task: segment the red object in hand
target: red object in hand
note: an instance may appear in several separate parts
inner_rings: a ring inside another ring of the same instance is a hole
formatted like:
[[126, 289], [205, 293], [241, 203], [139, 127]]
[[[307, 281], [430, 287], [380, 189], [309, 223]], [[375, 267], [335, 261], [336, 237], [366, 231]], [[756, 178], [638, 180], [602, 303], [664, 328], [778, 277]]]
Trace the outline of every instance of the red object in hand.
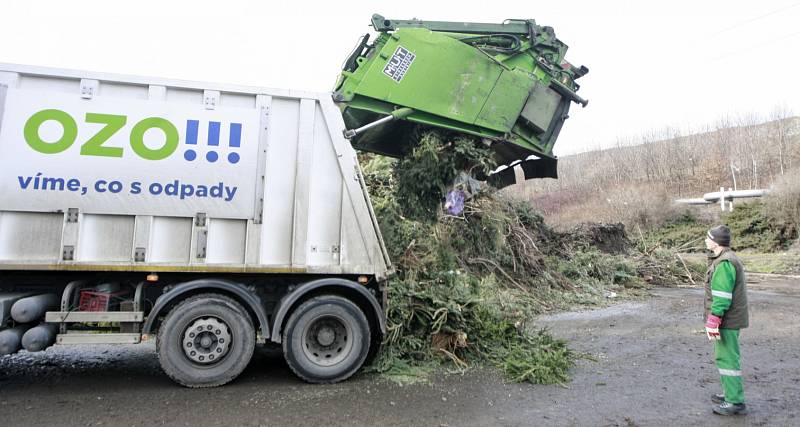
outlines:
[[707, 318], [706, 325], [704, 325], [708, 328], [719, 328], [722, 322], [722, 318], [712, 314], [709, 314]]
[[718, 329], [722, 322], [722, 318], [712, 314], [709, 314], [706, 323], [705, 327], [708, 339], [711, 340], [718, 340], [721, 338], [720, 335], [719, 329]]

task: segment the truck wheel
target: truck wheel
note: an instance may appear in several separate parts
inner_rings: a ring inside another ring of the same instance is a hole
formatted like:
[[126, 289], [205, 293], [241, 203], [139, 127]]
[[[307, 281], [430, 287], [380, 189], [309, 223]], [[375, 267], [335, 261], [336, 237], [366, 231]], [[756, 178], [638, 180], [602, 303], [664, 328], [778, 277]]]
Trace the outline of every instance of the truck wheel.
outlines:
[[195, 388], [213, 387], [225, 384], [236, 378], [245, 368], [251, 359], [255, 345], [255, 332], [251, 319], [242, 306], [229, 297], [216, 294], [202, 294], [186, 299], [171, 310], [159, 329], [157, 340], [157, 352], [162, 369], [172, 380], [186, 387]]
[[358, 306], [348, 299], [331, 295], [324, 295], [310, 299], [298, 307], [291, 315], [284, 329], [283, 342], [284, 356], [289, 366], [298, 377], [310, 383], [333, 383], [344, 380], [354, 374], [363, 364], [369, 352], [370, 342], [370, 328], [367, 318]]

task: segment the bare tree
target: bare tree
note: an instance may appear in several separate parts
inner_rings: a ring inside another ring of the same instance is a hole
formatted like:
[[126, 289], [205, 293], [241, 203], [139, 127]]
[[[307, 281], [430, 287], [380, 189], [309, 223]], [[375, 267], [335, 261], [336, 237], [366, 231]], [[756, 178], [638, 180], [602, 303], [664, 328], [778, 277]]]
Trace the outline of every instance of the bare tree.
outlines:
[[646, 192], [651, 198], [655, 194], [670, 200], [679, 197], [689, 197], [721, 187], [753, 188], [769, 186], [777, 179], [793, 171], [800, 162], [800, 117], [792, 117], [792, 113], [785, 107], [778, 107], [767, 117], [751, 114], [722, 117], [712, 125], [705, 126], [685, 136], [678, 128], [664, 128], [648, 132], [636, 138], [619, 137], [612, 148], [602, 149], [598, 147], [579, 154], [561, 157], [559, 167], [559, 180], [533, 180], [508, 190], [512, 195], [547, 204], [548, 214], [569, 216], [572, 220], [598, 220], [591, 216], [602, 206], [604, 216], [613, 219], [615, 215], [633, 215], [634, 211], [646, 208], [634, 198], [637, 194], [644, 199]]

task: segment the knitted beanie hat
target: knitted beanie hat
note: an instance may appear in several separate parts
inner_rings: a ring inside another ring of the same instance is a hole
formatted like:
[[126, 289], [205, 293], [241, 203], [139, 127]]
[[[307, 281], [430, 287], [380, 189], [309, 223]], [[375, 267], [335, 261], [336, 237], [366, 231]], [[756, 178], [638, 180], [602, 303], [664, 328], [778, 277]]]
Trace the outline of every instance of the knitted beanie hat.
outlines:
[[708, 238], [720, 245], [720, 246], [729, 247], [731, 240], [731, 235], [730, 230], [726, 225], [721, 225], [710, 229], [707, 234]]

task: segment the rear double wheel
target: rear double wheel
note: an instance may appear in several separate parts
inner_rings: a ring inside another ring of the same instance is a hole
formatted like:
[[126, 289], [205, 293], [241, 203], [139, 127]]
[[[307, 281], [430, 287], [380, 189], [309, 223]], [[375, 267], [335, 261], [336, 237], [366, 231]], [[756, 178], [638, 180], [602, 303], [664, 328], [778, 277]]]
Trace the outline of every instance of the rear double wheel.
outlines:
[[220, 386], [233, 380], [245, 369], [251, 359], [255, 344], [255, 332], [251, 319], [242, 306], [229, 297], [216, 294], [203, 294], [188, 298], [173, 308], [160, 327], [157, 340], [157, 351], [160, 363], [165, 373], [176, 382], [187, 387], [196, 388]]
[[286, 323], [282, 339], [285, 359], [295, 374], [305, 381], [313, 383], [332, 383], [344, 380], [354, 374], [363, 364], [369, 352], [370, 344], [370, 325], [365, 315], [357, 305], [348, 299], [334, 295], [323, 295], [309, 299], [294, 310]]

